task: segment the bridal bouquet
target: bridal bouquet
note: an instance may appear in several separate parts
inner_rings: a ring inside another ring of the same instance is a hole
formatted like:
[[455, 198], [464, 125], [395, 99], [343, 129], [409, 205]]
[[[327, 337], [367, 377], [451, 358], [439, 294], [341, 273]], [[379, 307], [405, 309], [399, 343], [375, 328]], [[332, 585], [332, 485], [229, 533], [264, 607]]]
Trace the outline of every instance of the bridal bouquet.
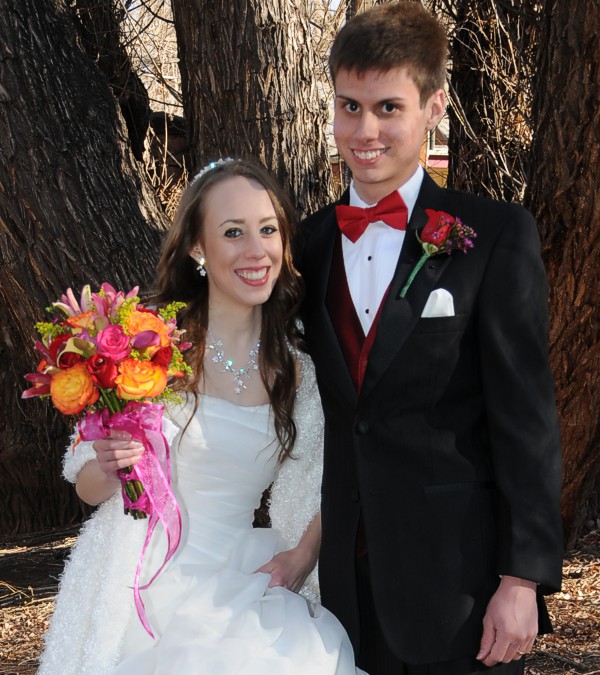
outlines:
[[[133, 588], [135, 603], [141, 622], [152, 637], [140, 592], [151, 584], [177, 549], [181, 536], [181, 514], [171, 487], [169, 444], [163, 433], [163, 402], [180, 400], [168, 383], [170, 379], [192, 373], [181, 353], [192, 345], [180, 341], [184, 331], [177, 327], [176, 314], [186, 303], [174, 302], [159, 310], [146, 308], [139, 302], [137, 286], [125, 294], [105, 282], [95, 294], [87, 284], [77, 300], [71, 288], [47, 310], [51, 315], [51, 321], [37, 323], [35, 327], [41, 338], [34, 343], [42, 358], [35, 372], [24, 376], [33, 386], [23, 392], [22, 398], [49, 397], [60, 413], [77, 416], [79, 440], [89, 441], [108, 437], [112, 429], [126, 430], [145, 447], [142, 456], [135, 465], [119, 471], [125, 510], [135, 518], [148, 518], [148, 526], [142, 552], [137, 566]], [[168, 546], [163, 563], [147, 584], [140, 586], [140, 575], [144, 556], [155, 528], [159, 520], [166, 530]]]
[[80, 440], [94, 440], [110, 436], [110, 428], [125, 429], [136, 440], [143, 443], [145, 450], [139, 463], [118, 472], [121, 480], [125, 511], [135, 518], [145, 518], [157, 509], [164, 510], [168, 501], [165, 490], [147, 490], [145, 485], [157, 487], [162, 485], [170, 491], [169, 449], [162, 433], [162, 402], [177, 399], [168, 383], [170, 377], [183, 377], [191, 371], [183, 359], [182, 351], [191, 345], [181, 342], [182, 331], [178, 329], [175, 316], [186, 303], [173, 303], [158, 311], [144, 307], [137, 296], [138, 286], [127, 293], [117, 290], [105, 282], [97, 293], [92, 292], [89, 285], [84, 286], [78, 300], [71, 289], [47, 310], [51, 315], [51, 321], [37, 323], [35, 327], [41, 338], [34, 343], [42, 358], [35, 372], [24, 376], [33, 386], [23, 392], [22, 397], [48, 397], [62, 414], [79, 416], [78, 427]]
[[[175, 552], [181, 539], [181, 513], [171, 487], [169, 444], [163, 433], [163, 402], [180, 400], [169, 384], [170, 377], [183, 377], [191, 372], [181, 353], [192, 345], [180, 341], [184, 331], [177, 327], [176, 314], [186, 303], [174, 302], [159, 310], [146, 308], [139, 302], [137, 286], [127, 293], [116, 290], [105, 282], [95, 294], [88, 285], [84, 286], [78, 300], [70, 289], [47, 310], [51, 315], [51, 321], [37, 323], [35, 327], [41, 338], [34, 343], [42, 357], [35, 372], [24, 376], [33, 386], [22, 393], [23, 398], [50, 397], [54, 406], [64, 415], [77, 415], [78, 440], [91, 441], [110, 436], [111, 429], [124, 429], [145, 448], [137, 464], [118, 471], [125, 510], [135, 518], [148, 518], [146, 537], [135, 575], [133, 590], [138, 615], [147, 632], [154, 637], [147, 620], [140, 592], [152, 583]], [[168, 543], [164, 561], [146, 585], [140, 587], [140, 575], [144, 556], [159, 520], [165, 528]]]

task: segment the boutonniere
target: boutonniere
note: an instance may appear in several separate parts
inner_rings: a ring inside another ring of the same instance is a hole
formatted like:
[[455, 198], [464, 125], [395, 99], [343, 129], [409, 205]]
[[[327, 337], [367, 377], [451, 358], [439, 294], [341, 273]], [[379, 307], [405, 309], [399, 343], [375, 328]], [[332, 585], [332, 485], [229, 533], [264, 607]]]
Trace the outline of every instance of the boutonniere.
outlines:
[[443, 253], [450, 255], [452, 250], [459, 250], [466, 254], [468, 249], [474, 247], [473, 240], [477, 235], [475, 231], [460, 220], [442, 211], [437, 211], [430, 209], [426, 209], [428, 220], [421, 233], [416, 235], [423, 249], [423, 253], [411, 273], [406, 283], [402, 289], [399, 297], [404, 297], [416, 275], [429, 257]]

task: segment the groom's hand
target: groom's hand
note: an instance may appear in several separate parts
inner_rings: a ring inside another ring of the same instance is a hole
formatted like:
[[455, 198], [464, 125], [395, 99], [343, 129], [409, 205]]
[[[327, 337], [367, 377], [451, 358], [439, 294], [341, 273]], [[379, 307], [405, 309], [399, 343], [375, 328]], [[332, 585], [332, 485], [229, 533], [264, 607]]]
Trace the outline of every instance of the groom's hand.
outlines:
[[504, 575], [497, 591], [490, 600], [483, 622], [483, 633], [479, 652], [476, 658], [489, 667], [501, 662], [506, 663], [520, 658], [531, 650], [537, 634], [538, 622], [536, 598], [536, 584], [530, 581]]

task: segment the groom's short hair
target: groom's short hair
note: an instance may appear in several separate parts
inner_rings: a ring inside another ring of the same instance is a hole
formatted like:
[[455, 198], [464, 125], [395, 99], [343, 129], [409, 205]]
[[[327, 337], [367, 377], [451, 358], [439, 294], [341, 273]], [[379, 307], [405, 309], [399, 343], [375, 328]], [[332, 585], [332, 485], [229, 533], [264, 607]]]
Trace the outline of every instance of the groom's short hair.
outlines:
[[396, 68], [406, 67], [420, 93], [420, 99], [422, 106], [434, 92], [445, 87], [448, 42], [445, 30], [435, 17], [418, 2], [402, 0], [397, 3], [376, 6], [351, 18], [336, 36], [329, 56], [329, 68], [334, 85], [336, 76], [341, 69], [362, 76], [368, 71], [384, 73]]

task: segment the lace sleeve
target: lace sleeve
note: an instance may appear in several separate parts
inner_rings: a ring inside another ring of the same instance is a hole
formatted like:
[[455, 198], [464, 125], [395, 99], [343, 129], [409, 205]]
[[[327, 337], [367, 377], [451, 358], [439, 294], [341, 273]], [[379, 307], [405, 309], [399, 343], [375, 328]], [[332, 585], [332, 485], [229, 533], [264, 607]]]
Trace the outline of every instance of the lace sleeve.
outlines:
[[81, 441], [77, 442], [78, 434], [76, 433], [71, 436], [70, 442], [65, 452], [63, 459], [63, 475], [66, 480], [74, 484], [79, 473], [85, 464], [91, 460], [96, 458], [96, 454], [93, 445], [93, 441]]
[[[321, 484], [324, 423], [321, 404], [316, 382], [314, 367], [309, 357], [300, 353], [298, 357], [302, 375], [302, 380], [297, 393], [294, 416], [298, 434], [292, 457], [285, 460], [272, 487], [269, 509], [272, 527], [280, 531], [289, 548], [296, 546], [307, 527], [320, 509], [320, 492]], [[318, 602], [319, 594], [316, 567], [309, 577], [301, 593], [310, 600]]]

